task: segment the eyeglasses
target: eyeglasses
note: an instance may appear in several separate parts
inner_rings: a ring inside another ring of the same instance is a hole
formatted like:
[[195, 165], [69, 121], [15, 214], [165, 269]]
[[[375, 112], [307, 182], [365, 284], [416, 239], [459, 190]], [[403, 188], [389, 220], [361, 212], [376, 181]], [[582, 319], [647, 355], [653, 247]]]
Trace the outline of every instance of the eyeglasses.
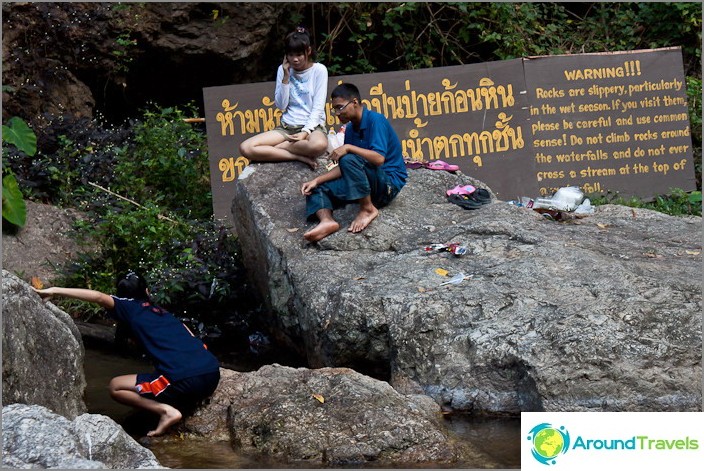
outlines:
[[341, 105], [333, 106], [331, 112], [334, 114], [340, 114], [348, 105], [354, 101], [355, 100], [351, 100], [346, 103], [347, 104]]

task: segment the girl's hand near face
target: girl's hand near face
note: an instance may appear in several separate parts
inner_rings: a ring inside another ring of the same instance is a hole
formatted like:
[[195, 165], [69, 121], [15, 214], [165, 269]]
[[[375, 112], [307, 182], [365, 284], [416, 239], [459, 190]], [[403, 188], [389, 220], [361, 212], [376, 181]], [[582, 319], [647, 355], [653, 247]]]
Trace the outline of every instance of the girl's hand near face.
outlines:
[[289, 80], [290, 72], [290, 64], [288, 60], [287, 55], [284, 55], [283, 62], [282, 61], [283, 74], [283, 78], [282, 83], [287, 84]]

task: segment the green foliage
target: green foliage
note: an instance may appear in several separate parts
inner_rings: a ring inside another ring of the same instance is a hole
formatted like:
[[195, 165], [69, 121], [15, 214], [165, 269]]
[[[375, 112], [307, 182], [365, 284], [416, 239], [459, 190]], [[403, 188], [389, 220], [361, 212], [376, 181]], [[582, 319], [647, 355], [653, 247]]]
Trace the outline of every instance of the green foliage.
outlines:
[[[62, 269], [62, 277], [56, 283], [69, 286], [83, 286], [109, 293], [114, 292], [117, 277], [129, 270], [139, 271], [148, 280], [154, 300], [182, 316], [190, 316], [198, 320], [211, 319], [227, 311], [231, 313], [240, 289], [238, 283], [243, 278], [236, 239], [213, 220], [204, 134], [182, 120], [187, 114], [179, 108], [152, 108], [144, 111], [141, 119], [132, 123], [132, 131], [92, 129], [93, 139], [85, 139], [81, 128], [67, 127], [59, 137], [57, 153], [41, 159], [49, 167], [63, 161], [64, 167], [47, 170], [55, 186], [62, 187], [60, 201], [71, 201], [87, 213], [89, 219], [75, 223], [79, 240], [85, 242], [87, 248], [76, 259]], [[87, 309], [88, 317], [102, 314]], [[186, 107], [189, 116], [194, 115], [193, 107]]]
[[22, 227], [26, 224], [26, 207], [21, 190], [20, 190], [15, 175], [9, 174], [3, 177], [2, 182], [3, 186], [2, 191], [2, 218], [15, 226]]
[[680, 189], [672, 189], [670, 194], [666, 195], [660, 195], [650, 200], [645, 200], [635, 197], [626, 198], [615, 192], [608, 192], [605, 194], [593, 194], [587, 195], [590, 199], [591, 203], [596, 206], [606, 204], [616, 204], [630, 207], [650, 209], [674, 216], [692, 215], [701, 216], [702, 212], [702, 195], [701, 191], [695, 191], [688, 193]]
[[691, 134], [693, 147], [693, 159], [695, 171], [695, 177], [701, 186], [702, 176], [702, 78], [691, 77], [686, 77], [687, 87], [687, 93]]
[[400, 3], [343, 2], [322, 4], [317, 14], [307, 19], [323, 34], [319, 49], [321, 59], [329, 68], [331, 74], [352, 74], [444, 66], [539, 55], [596, 52], [681, 46], [685, 57], [686, 75], [701, 75], [701, 3], [630, 3], [494, 2], [408, 2]]
[[114, 191], [121, 193], [137, 201], [150, 201], [182, 216], [195, 219], [208, 217], [212, 212], [212, 207], [209, 178], [209, 166], [204, 135], [182, 119], [196, 114], [194, 105], [186, 105], [186, 111], [176, 108], [159, 109], [153, 106], [144, 112], [143, 119], [133, 125], [134, 137], [130, 147], [121, 151], [115, 169]]
[[[26, 222], [26, 206], [23, 195], [16, 178], [13, 173], [8, 173], [2, 177], [3, 186], [2, 197], [2, 215], [3, 219], [12, 224], [19, 227], [23, 227]], [[37, 150], [37, 140], [35, 134], [25, 121], [18, 117], [14, 117], [9, 120], [7, 125], [2, 125], [2, 141], [13, 145], [21, 152], [31, 157], [35, 155]], [[3, 146], [3, 175], [7, 166], [4, 161], [5, 153]]]
[[3, 141], [14, 145], [20, 150], [30, 156], [35, 155], [37, 150], [37, 139], [35, 134], [25, 121], [18, 117], [14, 117], [9, 120], [7, 125], [2, 125], [2, 137]]

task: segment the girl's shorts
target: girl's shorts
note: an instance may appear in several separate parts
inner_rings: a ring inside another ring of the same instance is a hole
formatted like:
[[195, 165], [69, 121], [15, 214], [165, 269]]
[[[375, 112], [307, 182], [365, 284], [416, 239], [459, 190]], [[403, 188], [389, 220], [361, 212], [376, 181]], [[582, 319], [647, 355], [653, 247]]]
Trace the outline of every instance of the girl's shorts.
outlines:
[[194, 406], [199, 402], [208, 397], [215, 391], [219, 382], [220, 374], [219, 370], [213, 372], [186, 378], [176, 381], [170, 381], [164, 376], [157, 373], [143, 373], [137, 374], [136, 387], [137, 391], [141, 396], [174, 406], [178, 409], [186, 408]]
[[[296, 134], [302, 131], [304, 125], [298, 126], [292, 126], [285, 123], [281, 121], [281, 124], [273, 129], [279, 132], [286, 136]], [[319, 125], [314, 128], [313, 132], [314, 131], [319, 131], [326, 135], [328, 131], [323, 125]]]

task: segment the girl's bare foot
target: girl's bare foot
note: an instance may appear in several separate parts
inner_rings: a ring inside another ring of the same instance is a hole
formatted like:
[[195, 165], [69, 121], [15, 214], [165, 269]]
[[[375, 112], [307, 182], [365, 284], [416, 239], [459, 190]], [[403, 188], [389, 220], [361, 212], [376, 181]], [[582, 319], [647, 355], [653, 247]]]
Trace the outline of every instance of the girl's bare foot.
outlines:
[[321, 222], [316, 226], [312, 229], [304, 234], [305, 239], [310, 242], [316, 242], [339, 230], [339, 223], [333, 220], [334, 221], [327, 221]]
[[308, 165], [312, 170], [316, 170], [318, 168], [318, 164], [317, 159], [313, 157], [301, 156], [301, 157], [300, 161]]
[[348, 229], [349, 232], [358, 233], [364, 230], [378, 215], [378, 210], [372, 206], [372, 209], [365, 209], [361, 210], [353, 221], [350, 225]]
[[181, 412], [175, 408], [167, 404], [161, 404], [163, 407], [163, 412], [161, 413], [159, 422], [155, 430], [153, 430], [147, 433], [147, 436], [151, 437], [155, 436], [159, 436], [166, 432], [167, 429], [173, 425], [181, 420], [182, 416]]

